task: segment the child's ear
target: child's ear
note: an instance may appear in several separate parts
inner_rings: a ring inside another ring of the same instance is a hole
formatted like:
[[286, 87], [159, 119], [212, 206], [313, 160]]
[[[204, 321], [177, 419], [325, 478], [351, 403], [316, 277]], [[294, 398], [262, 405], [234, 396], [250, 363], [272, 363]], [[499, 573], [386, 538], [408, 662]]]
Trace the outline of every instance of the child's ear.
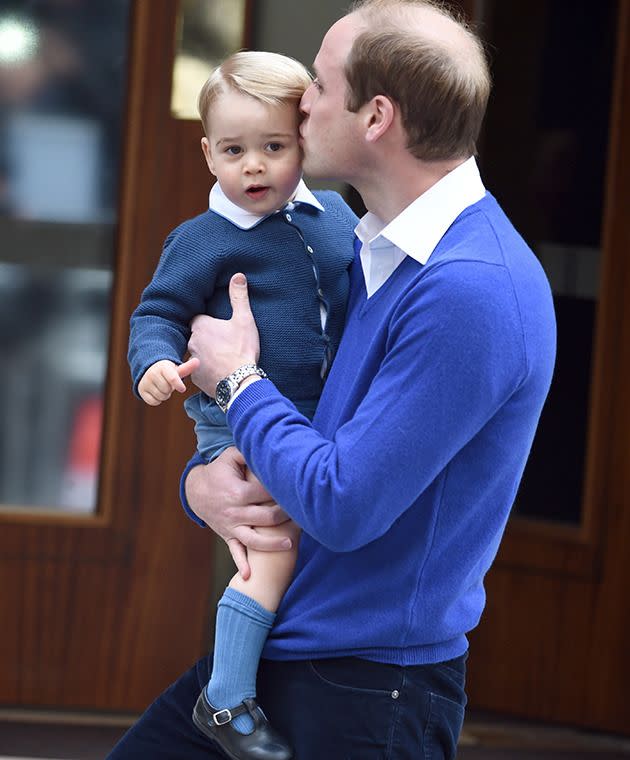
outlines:
[[203, 154], [210, 172], [215, 176], [216, 176], [209, 143], [206, 137], [201, 138], [201, 146]]

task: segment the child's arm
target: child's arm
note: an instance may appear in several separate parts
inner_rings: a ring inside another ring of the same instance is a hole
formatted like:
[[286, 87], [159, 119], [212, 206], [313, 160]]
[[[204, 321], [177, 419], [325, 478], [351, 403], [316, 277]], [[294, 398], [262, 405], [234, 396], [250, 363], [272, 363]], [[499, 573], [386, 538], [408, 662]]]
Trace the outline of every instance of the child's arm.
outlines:
[[[186, 346], [190, 333], [190, 322], [193, 317], [206, 311], [208, 298], [214, 289], [218, 267], [218, 255], [209, 233], [204, 226], [203, 216], [182, 224], [167, 237], [158, 266], [151, 280], [143, 292], [140, 302], [131, 316], [128, 354], [134, 393], [141, 398], [139, 383], [153, 364], [166, 360], [178, 366], [186, 352]], [[155, 404], [165, 399], [161, 398]]]
[[174, 391], [185, 392], [186, 388], [183, 379], [191, 374], [199, 365], [199, 360], [194, 357], [179, 365], [169, 360], [162, 360], [155, 363], [144, 373], [138, 385], [138, 392], [143, 401], [152, 406], [156, 406], [169, 399]]

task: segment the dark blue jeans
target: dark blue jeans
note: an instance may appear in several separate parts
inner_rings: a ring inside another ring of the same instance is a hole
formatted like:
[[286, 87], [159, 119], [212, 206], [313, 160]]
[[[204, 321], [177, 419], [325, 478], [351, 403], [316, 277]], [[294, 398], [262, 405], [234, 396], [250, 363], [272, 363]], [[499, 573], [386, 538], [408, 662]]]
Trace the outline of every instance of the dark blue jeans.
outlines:
[[[293, 744], [296, 760], [449, 760], [456, 757], [456, 746], [463, 722], [466, 699], [464, 688], [466, 655], [440, 664], [403, 667], [350, 658], [289, 662], [261, 661], [258, 677], [258, 701], [272, 723]], [[198, 694], [209, 679], [212, 656], [201, 660], [163, 693], [126, 734], [108, 756], [108, 760], [224, 760], [223, 755], [195, 729], [190, 717]]]

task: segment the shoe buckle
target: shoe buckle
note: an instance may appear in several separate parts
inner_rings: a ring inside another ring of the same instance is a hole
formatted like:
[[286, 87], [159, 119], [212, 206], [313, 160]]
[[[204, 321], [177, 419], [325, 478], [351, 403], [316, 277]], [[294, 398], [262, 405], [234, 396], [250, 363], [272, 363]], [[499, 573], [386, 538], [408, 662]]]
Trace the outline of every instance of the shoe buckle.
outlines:
[[232, 712], [228, 709], [224, 709], [214, 713], [212, 716], [215, 725], [220, 726], [224, 725], [232, 721]]

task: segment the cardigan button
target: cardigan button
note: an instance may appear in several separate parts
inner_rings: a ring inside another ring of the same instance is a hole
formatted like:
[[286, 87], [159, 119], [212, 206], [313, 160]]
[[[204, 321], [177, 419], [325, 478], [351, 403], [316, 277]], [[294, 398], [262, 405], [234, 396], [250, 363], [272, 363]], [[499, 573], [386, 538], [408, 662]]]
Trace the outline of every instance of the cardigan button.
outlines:
[[291, 222], [292, 220], [292, 219], [291, 215], [287, 213], [285, 216], [287, 220], [287, 221]]
[[309, 254], [313, 254], [314, 252], [311, 246], [309, 245], [307, 245], [306, 249]]

